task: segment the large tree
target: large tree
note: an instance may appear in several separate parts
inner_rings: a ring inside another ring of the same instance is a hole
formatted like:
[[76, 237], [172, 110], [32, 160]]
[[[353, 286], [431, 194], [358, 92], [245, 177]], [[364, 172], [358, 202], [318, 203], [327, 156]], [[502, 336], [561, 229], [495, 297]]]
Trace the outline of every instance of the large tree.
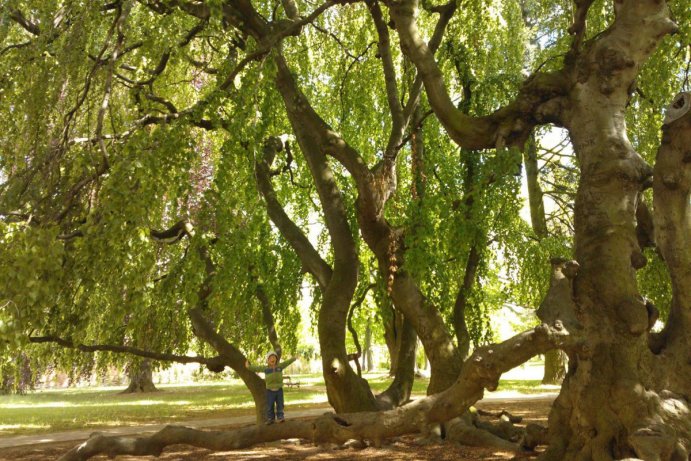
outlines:
[[[165, 445], [182, 442], [215, 448], [241, 447], [290, 435], [322, 441], [373, 440], [413, 431], [433, 434], [437, 425], [462, 415], [487, 390], [496, 388], [501, 373], [539, 354], [562, 348], [571, 358], [570, 372], [550, 415], [548, 459], [686, 459], [691, 448], [689, 369], [689, 211], [688, 113], [668, 122], [654, 171], [635, 148], [650, 156], [661, 104], [678, 88], [685, 63], [675, 48], [688, 43], [688, 24], [672, 21], [669, 7], [684, 19], [684, 1], [467, 2], [439, 5], [415, 0], [304, 2], [248, 1], [121, 0], [100, 5], [14, 1], [4, 6], [2, 56], [3, 187], [1, 204], [4, 254], [14, 265], [4, 277], [3, 339], [9, 343], [50, 342], [83, 350], [99, 350], [84, 341], [105, 340], [102, 350], [132, 352], [148, 358], [199, 361], [213, 369], [236, 368], [261, 407], [262, 384], [242, 367], [244, 356], [225, 336], [250, 344], [267, 301], [288, 326], [301, 269], [315, 281], [318, 331], [328, 398], [339, 416], [240, 431], [230, 436], [172, 427], [136, 443], [99, 436], [64, 457], [83, 460], [97, 453], [158, 454]], [[481, 306], [490, 298], [489, 252], [515, 254], [519, 152], [537, 126], [551, 124], [567, 128], [580, 172], [574, 212], [574, 260], [554, 260], [551, 284], [542, 305], [545, 323], [500, 344], [479, 347], [464, 361], [474, 323], [488, 316]], [[378, 399], [350, 364], [346, 348], [348, 313], [371, 281], [360, 274], [364, 254], [377, 260], [377, 275], [402, 319], [401, 357], [409, 357], [417, 334], [432, 365], [429, 397], [392, 410], [409, 397], [412, 369], [404, 359], [391, 389]], [[661, 334], [650, 332], [658, 310], [638, 292], [635, 272], [646, 264], [643, 247], [656, 244], [672, 279], [670, 318]], [[216, 355], [210, 358], [141, 351], [132, 344], [186, 353], [192, 333]], [[643, 219], [644, 191], [653, 186], [655, 219]], [[324, 223], [318, 243], [309, 238], [307, 222], [316, 215]], [[548, 42], [531, 56], [527, 43]], [[153, 325], [165, 335], [151, 343]]]

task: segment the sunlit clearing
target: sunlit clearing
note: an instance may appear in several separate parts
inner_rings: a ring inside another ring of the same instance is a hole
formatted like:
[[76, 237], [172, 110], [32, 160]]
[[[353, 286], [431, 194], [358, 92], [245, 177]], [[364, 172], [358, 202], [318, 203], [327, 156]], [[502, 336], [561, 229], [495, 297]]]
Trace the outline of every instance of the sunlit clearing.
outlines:
[[289, 393], [286, 394], [287, 403], [293, 405], [309, 404], [318, 403], [322, 403], [327, 402], [327, 397], [323, 394], [313, 394], [309, 395], [304, 398], [300, 399], [291, 399]]
[[231, 452], [222, 452], [212, 453], [207, 456], [216, 457], [224, 459], [227, 459], [228, 455], [232, 453], [232, 456], [235, 457], [239, 456], [240, 457], [247, 460], [252, 459], [273, 459], [275, 457], [264, 454], [254, 452], [250, 451], [235, 451]]
[[11, 430], [22, 429], [40, 429], [50, 427], [45, 424], [0, 424], [0, 432]]
[[82, 408], [96, 407], [101, 408], [105, 406], [111, 407], [132, 406], [150, 406], [154, 405], [177, 406], [183, 406], [192, 405], [194, 402], [187, 400], [167, 401], [159, 400], [132, 400], [134, 401], [116, 402], [99, 402], [87, 404], [78, 403], [62, 402], [31, 403], [13, 404], [4, 404], [0, 405], [0, 408], [11, 409], [26, 409], [49, 408], [79, 407]]
[[11, 409], [22, 409], [45, 408], [58, 408], [67, 407], [78, 406], [71, 403], [62, 401], [56, 402], [49, 402], [40, 404], [32, 403], [5, 404], [0, 405], [0, 408]]

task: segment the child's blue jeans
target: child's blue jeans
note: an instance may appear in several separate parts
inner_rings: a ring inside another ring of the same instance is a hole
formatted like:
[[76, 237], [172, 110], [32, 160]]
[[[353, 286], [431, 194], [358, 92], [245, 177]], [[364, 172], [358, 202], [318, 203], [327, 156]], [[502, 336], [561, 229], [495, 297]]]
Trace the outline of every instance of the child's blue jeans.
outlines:
[[[284, 419], [284, 394], [282, 388], [276, 391], [268, 389], [266, 394], [267, 400], [267, 408], [268, 406], [267, 417], [268, 421], [273, 421], [276, 417], [279, 421]], [[273, 409], [275, 404], [275, 410]]]

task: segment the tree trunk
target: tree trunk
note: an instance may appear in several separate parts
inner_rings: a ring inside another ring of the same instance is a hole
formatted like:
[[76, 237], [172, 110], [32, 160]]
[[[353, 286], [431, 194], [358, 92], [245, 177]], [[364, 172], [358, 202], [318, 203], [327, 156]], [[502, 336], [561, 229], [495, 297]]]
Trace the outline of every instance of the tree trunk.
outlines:
[[546, 222], [542, 188], [539, 183], [539, 170], [537, 158], [537, 148], [534, 133], [529, 139], [524, 150], [524, 162], [526, 174], [526, 179], [532, 228], [540, 241], [548, 236], [548, 230]]
[[654, 219], [657, 244], [668, 267], [672, 282], [672, 302], [667, 323], [656, 342], [658, 346], [658, 353], [666, 365], [669, 388], [684, 396], [688, 403], [691, 399], [691, 349], [691, 149], [691, 93], [682, 93], [668, 110], [668, 114], [673, 114], [675, 110], [683, 115], [679, 118], [669, 122], [663, 129], [662, 144], [658, 152], [654, 172]]
[[366, 326], [365, 335], [363, 357], [364, 367], [366, 371], [371, 372], [374, 368], [373, 359], [372, 342], [372, 338], [371, 319], [368, 317]]
[[396, 363], [395, 369], [392, 364], [391, 374], [393, 372], [394, 379], [390, 386], [382, 393], [377, 396], [377, 400], [380, 408], [385, 409], [395, 408], [409, 401], [415, 377], [415, 366], [417, 343], [417, 336], [411, 322], [404, 318], [398, 330], [398, 336], [395, 347]]
[[545, 356], [544, 372], [541, 384], [556, 385], [561, 384], [566, 375], [566, 368], [567, 358], [565, 353], [560, 350], [554, 350], [546, 353]]
[[[458, 350], [453, 342], [439, 311], [421, 292], [414, 278], [403, 269], [399, 268], [395, 272], [391, 289], [391, 297], [397, 309], [407, 318], [411, 321], [423, 345], [431, 365], [431, 376], [427, 391], [428, 395], [439, 392], [447, 388], [455, 382], [463, 362]], [[379, 266], [389, 272], [390, 259], [385, 251], [378, 255]], [[404, 244], [399, 238], [393, 237], [397, 243], [398, 249], [396, 259], [396, 264], [403, 264], [403, 250], [399, 247]]]
[[390, 306], [388, 307], [389, 313], [383, 320], [384, 332], [384, 339], [389, 355], [389, 376], [395, 376], [395, 371], [398, 366], [398, 360], [402, 335], [403, 315]]
[[158, 391], [153, 381], [153, 373], [150, 359], [146, 359], [139, 361], [132, 361], [127, 367], [127, 373], [129, 381], [128, 387], [122, 392], [123, 394], [136, 393], [145, 393]]
[[376, 409], [376, 402], [367, 382], [356, 374], [350, 366], [345, 347], [345, 341], [347, 317], [357, 284], [359, 261], [341, 192], [326, 157], [323, 147], [327, 133], [327, 125], [312, 109], [307, 98], [300, 90], [283, 56], [277, 53], [274, 57], [278, 72], [276, 82], [283, 99], [290, 122], [314, 181], [323, 211], [324, 221], [329, 233], [334, 255], [333, 272], [326, 285], [322, 287], [323, 299], [318, 318], [318, 331], [323, 369], [329, 402], [337, 412], [352, 412]]
[[[537, 158], [537, 147], [534, 134], [529, 138], [524, 151], [524, 160], [528, 193], [531, 224], [537, 238], [541, 240], [548, 236], [548, 231], [544, 207], [543, 194], [542, 189], [539, 183], [539, 170]], [[562, 351], [554, 350], [545, 354], [544, 374], [543, 375], [542, 384], [561, 384], [566, 374], [566, 367], [567, 359], [566, 354]]]
[[650, 327], [648, 309], [636, 286], [635, 269], [640, 268], [642, 259], [635, 232], [635, 214], [640, 190], [649, 185], [652, 171], [633, 148], [626, 135], [625, 114], [629, 90], [640, 66], [657, 44], [660, 38], [674, 29], [664, 1], [623, 1], [615, 5], [616, 19], [612, 27], [589, 47], [576, 64], [583, 72], [571, 91], [567, 123], [581, 172], [575, 207], [575, 254], [580, 267], [573, 291], [577, 314], [586, 338], [550, 415], [550, 446], [544, 457], [549, 460], [609, 460], [627, 458], [668, 461], [687, 458], [690, 439], [687, 403], [676, 395], [660, 377], [664, 372], [660, 358], [652, 354], [648, 346], [647, 333]]

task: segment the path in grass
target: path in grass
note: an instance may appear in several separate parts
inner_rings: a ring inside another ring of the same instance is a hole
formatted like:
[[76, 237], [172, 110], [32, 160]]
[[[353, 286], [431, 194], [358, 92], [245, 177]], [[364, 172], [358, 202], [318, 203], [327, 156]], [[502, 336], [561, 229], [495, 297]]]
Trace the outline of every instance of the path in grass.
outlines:
[[[160, 386], [162, 392], [147, 394], [119, 394], [120, 388], [90, 388], [40, 391], [21, 396], [0, 396], [0, 438], [22, 435], [51, 433], [78, 430], [106, 430], [117, 427], [167, 423], [178, 424], [192, 424], [195, 420], [224, 419], [235, 417], [254, 417], [253, 401], [245, 387], [238, 379], [223, 383], [197, 383], [181, 386]], [[305, 375], [297, 377], [302, 383], [300, 389], [286, 388], [286, 403], [288, 413], [328, 407], [323, 378], [319, 375]], [[537, 380], [508, 380], [500, 382], [500, 390], [511, 389], [515, 395], [544, 392], [554, 390], [540, 386]], [[390, 377], [380, 374], [365, 375], [375, 392], [380, 392], [388, 386]], [[428, 380], [418, 379], [415, 384], [414, 395], [420, 396], [424, 395]]]

